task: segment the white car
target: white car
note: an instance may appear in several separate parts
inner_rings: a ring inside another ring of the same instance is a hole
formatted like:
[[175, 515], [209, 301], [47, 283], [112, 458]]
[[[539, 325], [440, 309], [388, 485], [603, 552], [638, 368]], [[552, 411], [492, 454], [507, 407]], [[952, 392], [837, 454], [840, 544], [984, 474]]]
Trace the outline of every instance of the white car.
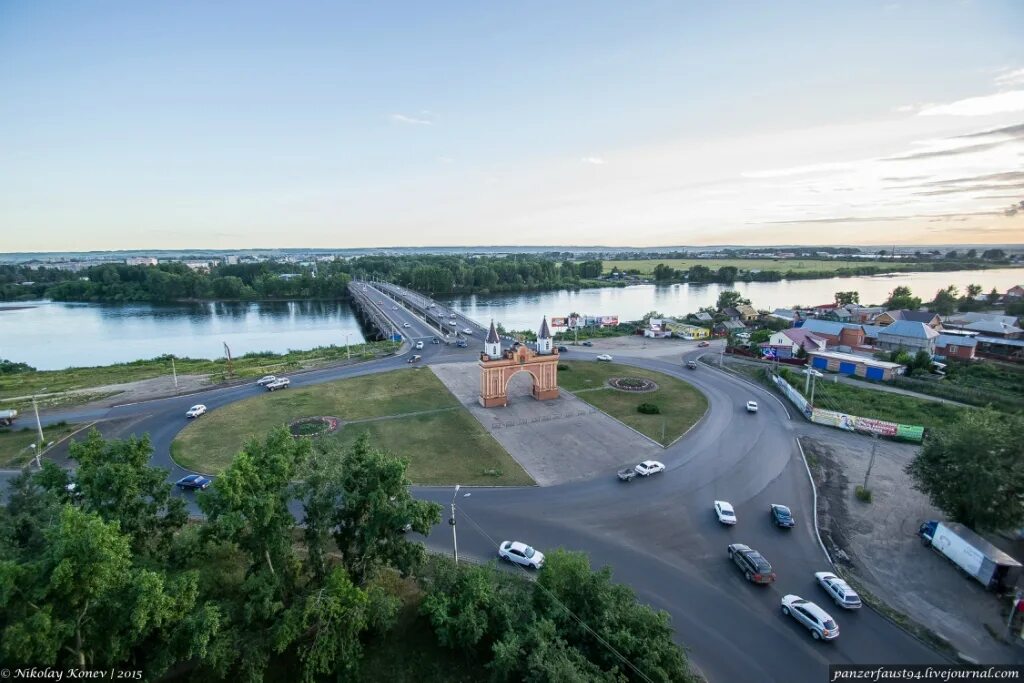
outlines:
[[403, 323], [403, 328], [410, 328], [411, 326], [411, 324], [407, 322], [405, 323]]
[[729, 502], [716, 500], [714, 503], [714, 508], [719, 522], [728, 525], [734, 525], [738, 522], [733, 507]]
[[756, 401], [748, 401], [746, 404], [746, 408], [747, 412], [754, 413], [758, 412], [758, 405]]
[[814, 640], [835, 640], [839, 635], [839, 626], [830, 615], [814, 603], [793, 594], [787, 594], [782, 599], [781, 609], [783, 614], [792, 616], [809, 630]]
[[646, 460], [635, 466], [635, 471], [642, 476], [649, 476], [658, 473], [665, 471], [665, 467], [663, 463], [653, 460]]
[[195, 418], [207, 412], [206, 406], [202, 404], [198, 404], [191, 407], [186, 413], [186, 418]]
[[463, 331], [464, 334], [469, 335], [473, 332], [471, 328], [464, 328]]
[[398, 311], [396, 310], [398, 310], [398, 306], [392, 306], [392, 310]]
[[457, 322], [454, 320], [450, 320], [448, 324], [452, 327], [457, 327]]
[[415, 345], [416, 350], [420, 350], [424, 348], [424, 343], [421, 341], [417, 341]]
[[504, 541], [499, 547], [498, 554], [501, 559], [530, 568], [538, 569], [542, 567], [545, 559], [543, 553], [522, 542]]
[[842, 579], [830, 572], [816, 572], [815, 577], [818, 582], [834, 601], [836, 605], [845, 609], [860, 609], [862, 605], [861, 600], [855, 590], [851, 587]]
[[598, 361], [610, 362], [614, 359], [611, 355], [607, 354], [601, 354], [596, 357], [597, 362]]
[[277, 378], [276, 380], [265, 385], [265, 387], [267, 390], [272, 392], [279, 389], [287, 389], [290, 385], [290, 379], [282, 377], [283, 378]]
[[272, 375], [266, 375], [257, 380], [256, 385], [264, 386], [276, 380], [276, 376]]

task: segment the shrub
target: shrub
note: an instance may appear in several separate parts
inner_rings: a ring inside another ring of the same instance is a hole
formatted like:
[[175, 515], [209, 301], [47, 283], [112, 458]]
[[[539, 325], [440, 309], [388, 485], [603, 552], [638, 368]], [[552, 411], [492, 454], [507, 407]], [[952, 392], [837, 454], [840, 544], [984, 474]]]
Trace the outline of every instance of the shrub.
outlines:
[[557, 370], [560, 371], [569, 371], [572, 369], [566, 364], [561, 364], [561, 363], [557, 365]]
[[872, 502], [872, 494], [870, 489], [865, 488], [861, 485], [857, 485], [855, 489], [855, 495], [857, 499], [863, 502], [868, 503]]
[[642, 403], [637, 407], [637, 411], [642, 414], [660, 414], [660, 408], [656, 404], [648, 403]]

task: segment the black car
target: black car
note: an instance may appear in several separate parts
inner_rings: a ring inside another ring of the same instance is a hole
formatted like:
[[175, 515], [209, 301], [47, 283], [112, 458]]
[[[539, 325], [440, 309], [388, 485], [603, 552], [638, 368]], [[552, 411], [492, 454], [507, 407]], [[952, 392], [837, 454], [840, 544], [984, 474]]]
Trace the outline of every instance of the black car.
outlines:
[[194, 474], [192, 475], [188, 475], [178, 480], [176, 484], [180, 489], [205, 490], [213, 482], [210, 479], [198, 474]]
[[558, 346], [558, 351], [561, 353], [567, 352], [569, 351], [568, 347], [564, 346]]
[[748, 581], [761, 584], [768, 584], [773, 582], [776, 577], [769, 562], [758, 552], [743, 544], [730, 544], [727, 549], [729, 557], [741, 570]]
[[637, 472], [636, 472], [634, 467], [627, 467], [623, 469], [618, 471], [617, 474], [618, 479], [624, 482], [628, 482], [637, 476]]
[[770, 504], [770, 512], [774, 524], [779, 527], [787, 528], [791, 528], [795, 526], [795, 520], [790, 510], [787, 506], [779, 504]]
[[584, 346], [591, 347], [593, 346], [592, 342], [589, 341], [586, 341], [582, 342], [583, 347]]

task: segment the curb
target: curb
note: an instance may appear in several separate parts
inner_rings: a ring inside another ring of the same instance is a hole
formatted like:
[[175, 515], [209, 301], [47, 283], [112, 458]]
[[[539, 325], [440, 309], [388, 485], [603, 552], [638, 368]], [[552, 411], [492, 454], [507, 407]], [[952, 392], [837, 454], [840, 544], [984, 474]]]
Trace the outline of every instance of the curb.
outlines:
[[818, 497], [816, 487], [801, 443], [798, 436], [795, 439], [811, 485], [812, 491], [814, 516], [813, 514], [815, 535], [822, 550], [830, 566], [835, 568], [835, 564], [830, 555], [821, 538], [818, 520]]

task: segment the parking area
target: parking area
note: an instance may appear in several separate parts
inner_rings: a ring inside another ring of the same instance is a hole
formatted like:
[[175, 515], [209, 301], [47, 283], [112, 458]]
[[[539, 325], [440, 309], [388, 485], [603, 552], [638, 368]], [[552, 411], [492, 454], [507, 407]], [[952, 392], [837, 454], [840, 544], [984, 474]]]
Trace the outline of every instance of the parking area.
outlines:
[[[1024, 641], [1007, 633], [1008, 605], [959, 570], [953, 563], [922, 545], [916, 533], [921, 521], [944, 518], [925, 495], [912, 488], [912, 479], [903, 471], [919, 447], [880, 439], [868, 486], [872, 493], [872, 503], [865, 503], [854, 497], [855, 486], [863, 484], [872, 448], [872, 438], [804, 423], [801, 427], [801, 444], [816, 473], [819, 489], [819, 517], [823, 539], [836, 560], [882, 602], [943, 637], [959, 652], [976, 661], [995, 664], [1024, 662]], [[1019, 556], [1005, 539], [988, 537], [1006, 550]]]

